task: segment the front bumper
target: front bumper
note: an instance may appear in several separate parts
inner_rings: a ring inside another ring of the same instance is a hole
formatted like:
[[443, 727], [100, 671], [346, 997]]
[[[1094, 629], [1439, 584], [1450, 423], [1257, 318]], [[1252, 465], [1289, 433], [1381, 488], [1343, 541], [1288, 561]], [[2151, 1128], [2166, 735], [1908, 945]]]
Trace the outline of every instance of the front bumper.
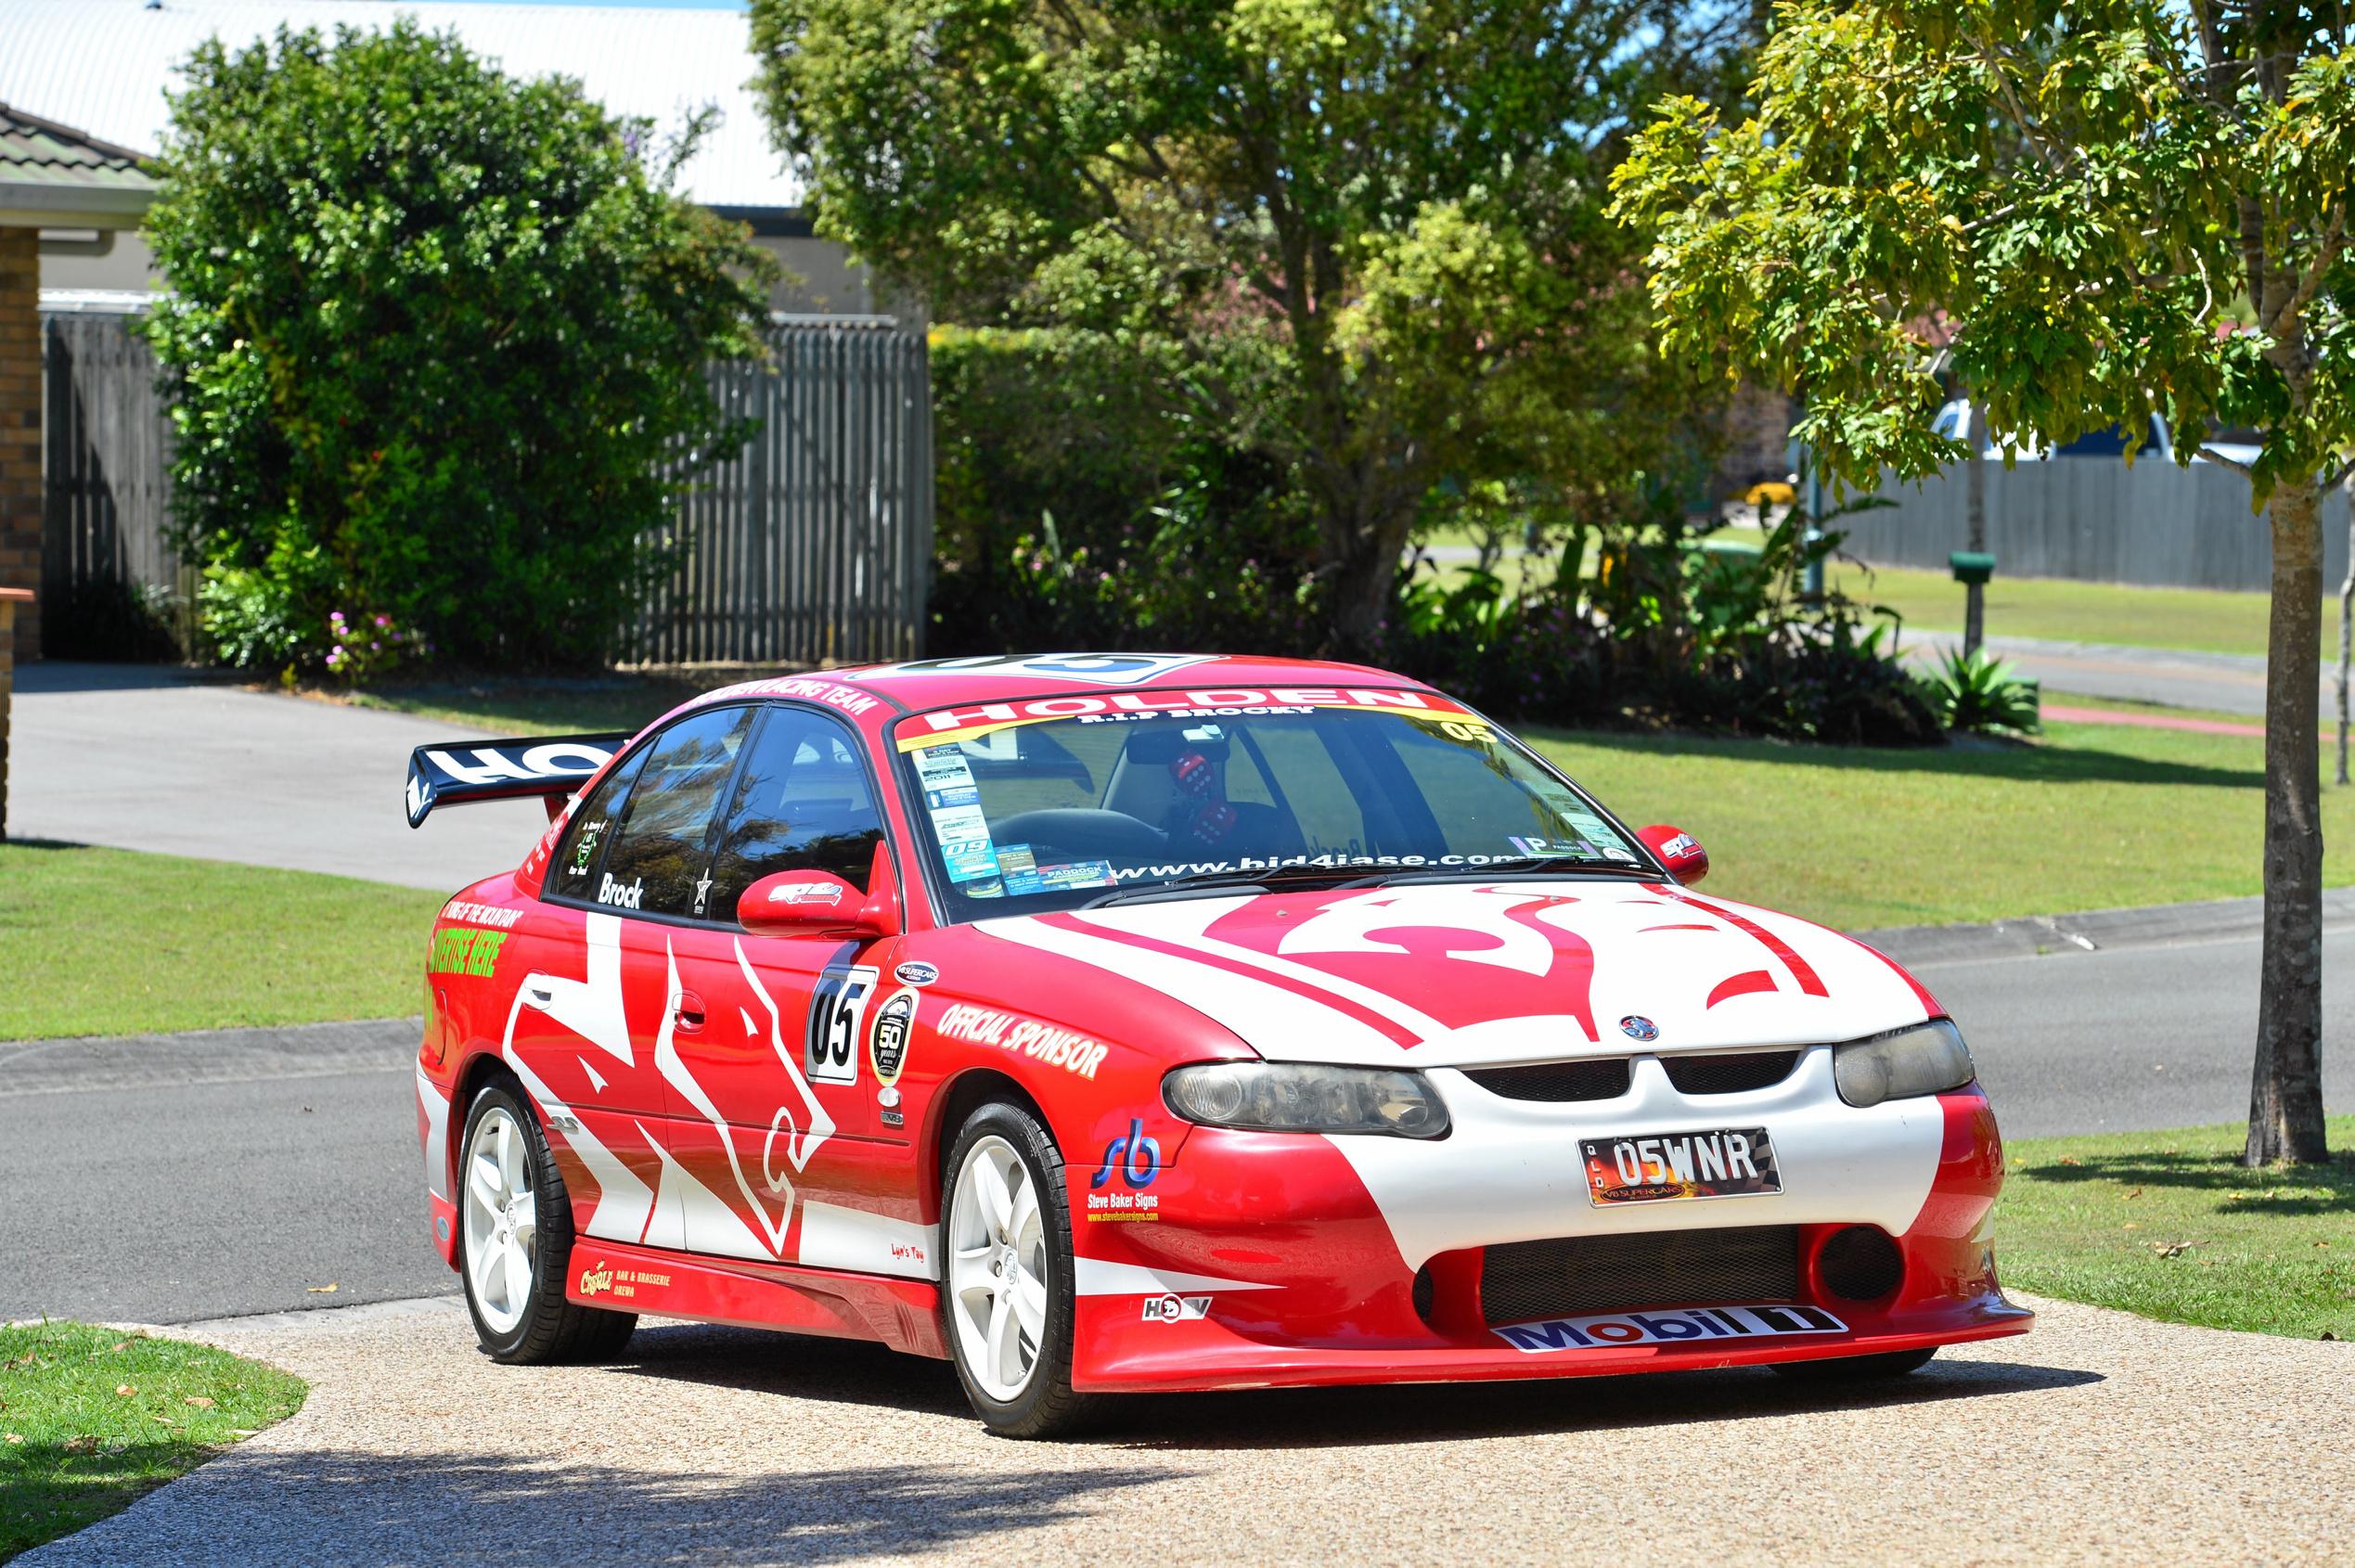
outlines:
[[[1455, 1126], [1440, 1142], [1194, 1131], [1154, 1185], [1150, 1215], [1074, 1213], [1080, 1267], [1074, 1380], [1079, 1389], [1132, 1392], [1282, 1385], [1530, 1378], [1732, 1366], [1898, 1351], [2024, 1332], [2034, 1317], [2003, 1299], [1996, 1281], [1988, 1219], [2001, 1178], [2001, 1147], [1990, 1109], [1976, 1087], [1856, 1111], [1832, 1090], [1830, 1049], [1816, 1048], [1782, 1085], [1744, 1094], [1683, 1097], [1654, 1060], [1639, 1060], [1628, 1094], [1615, 1101], [1559, 1105], [1501, 1099], [1450, 1071], [1436, 1073]], [[1750, 1336], [1704, 1319], [1666, 1342], [1608, 1343], [1557, 1333], [1549, 1347], [1525, 1350], [1496, 1330], [1529, 1316], [1497, 1318], [1483, 1301], [1483, 1261], [1491, 1246], [1565, 1238], [1620, 1237], [1638, 1253], [1646, 1236], [1750, 1227], [1780, 1227], [1796, 1249], [1790, 1288], [1771, 1295], [1696, 1300], [1663, 1284], [1660, 1301], [1612, 1301], [1610, 1313], [1793, 1304], [1832, 1314], [1838, 1330]], [[1587, 1200], [1579, 1137], [1756, 1125], [1769, 1126], [1784, 1177], [1781, 1193], [1596, 1207]], [[1818, 1266], [1825, 1240], [1858, 1225], [1893, 1239], [1904, 1265], [1897, 1288], [1869, 1301], [1839, 1296]]]

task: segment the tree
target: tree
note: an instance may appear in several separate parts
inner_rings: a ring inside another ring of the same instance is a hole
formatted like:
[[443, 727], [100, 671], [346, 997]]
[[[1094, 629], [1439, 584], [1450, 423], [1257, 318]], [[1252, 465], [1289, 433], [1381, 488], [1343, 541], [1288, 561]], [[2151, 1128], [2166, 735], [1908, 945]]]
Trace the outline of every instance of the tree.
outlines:
[[714, 403], [702, 369], [709, 357], [760, 353], [767, 262], [743, 235], [666, 188], [688, 143], [655, 148], [647, 123], [613, 119], [565, 80], [510, 80], [457, 42], [402, 21], [386, 33], [290, 32], [236, 53], [208, 42], [190, 59], [162, 149], [166, 176], [148, 230], [171, 292], [158, 300], [149, 333], [177, 398], [174, 479], [180, 528], [207, 564], [207, 623], [236, 662], [349, 670], [367, 650], [356, 639], [337, 654], [332, 614], [373, 642], [397, 632], [480, 662], [586, 662], [607, 653], [645, 578], [663, 564], [647, 536], [673, 513], [673, 461], [741, 439]]
[[[1618, 174], [1619, 212], [1655, 232], [1654, 293], [1666, 351], [1731, 356], [1803, 391], [1808, 410], [1796, 432], [1845, 483], [1927, 475], [1962, 451], [1930, 431], [1937, 373], [1950, 369], [1980, 399], [1996, 431], [2058, 442], [2114, 425], [2137, 433], [2155, 406], [2182, 433], [2243, 423], [2265, 432], [2248, 478], [2270, 521], [2273, 560], [2268, 670], [2263, 955], [2247, 1161], [2323, 1160], [2318, 708], [2323, 559], [2318, 498], [2346, 477], [2337, 458], [2355, 438], [2349, 361], [2348, 196], [2355, 167], [2355, 69], [2343, 10], [2164, 0], [1794, 1], [1779, 8], [1751, 90], [1756, 111], [1737, 124], [1691, 97], [1665, 103]], [[1917, 326], [1941, 309], [1961, 326], [1948, 349], [1933, 353]]]
[[1193, 350], [1220, 373], [1195, 379], [1215, 418], [1291, 472], [1316, 516], [1333, 646], [1362, 652], [1376, 645], [1410, 524], [1436, 484], [1534, 475], [1569, 484], [1626, 469], [1622, 446], [1662, 437], [1661, 373], [1643, 351], [1643, 303], [1631, 240], [1602, 219], [1603, 182], [1634, 110], [1663, 83], [1709, 86], [1749, 18], [1746, 5], [1681, 6], [1630, 0], [753, 0], [761, 87], [780, 144], [807, 175], [819, 225], [946, 318], [976, 325], [1075, 327]]

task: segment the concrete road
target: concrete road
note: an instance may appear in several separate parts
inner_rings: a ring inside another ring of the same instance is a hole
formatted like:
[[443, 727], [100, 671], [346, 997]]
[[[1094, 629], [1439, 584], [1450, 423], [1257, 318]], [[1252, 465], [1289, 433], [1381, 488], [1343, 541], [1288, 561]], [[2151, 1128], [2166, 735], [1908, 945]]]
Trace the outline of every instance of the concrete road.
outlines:
[[1236, 1394], [1126, 1400], [1104, 1433], [1072, 1443], [1009, 1443], [980, 1431], [946, 1367], [862, 1345], [689, 1326], [646, 1326], [611, 1367], [506, 1369], [488, 1362], [455, 1304], [207, 1325], [200, 1337], [302, 1374], [313, 1390], [299, 1414], [88, 1531], [19, 1559], [25, 1568], [109, 1568], [118, 1563], [710, 1562], [1269, 1563], [2344, 1563], [2355, 1523], [2345, 1468], [2355, 1433], [2355, 1347], [2162, 1325], [2083, 1306], [2032, 1302], [2043, 1315], [2028, 1335], [1950, 1351], [1908, 1380], [1878, 1388], [1808, 1388], [1756, 1369], [1538, 1383]]
[[[44, 662], [18, 670], [10, 747], [8, 832], [18, 839], [49, 839], [339, 874], [449, 892], [518, 863], [546, 826], [546, 812], [536, 801], [493, 802], [435, 815], [420, 830], [408, 829], [401, 803], [407, 759], [414, 746], [469, 733], [439, 722], [265, 693], [165, 667]], [[354, 798], [380, 803], [375, 809], [354, 811]]]
[[[0, 1319], [41, 1315], [162, 1322], [411, 1297], [457, 1289], [428, 1242], [409, 1066], [417, 1025], [394, 1024], [0, 1047], [0, 1212], [6, 1254], [42, 1263], [0, 1272]], [[1919, 972], [1962, 1023], [2004, 1129], [2014, 1137], [2231, 1122], [2246, 1116], [2256, 992], [2256, 943], [2238, 939], [1990, 960], [1923, 963]], [[2338, 1008], [2330, 1017], [2325, 1072], [2339, 1108], [2355, 1102], [2355, 1009]], [[2337, 974], [2355, 967], [2355, 926], [2326, 938], [2326, 964]]]
[[45, 1315], [150, 1323], [418, 1296], [457, 1288], [429, 1242], [411, 1067], [420, 1027], [412, 1020], [386, 1023], [0, 1045], [0, 1251], [12, 1264], [0, 1277], [0, 1321]]
[[[2247, 1114], [2258, 1002], [2258, 943], [2251, 936], [2220, 940], [2023, 958], [1922, 963], [1911, 967], [1962, 1027], [2005, 1134], [2015, 1137], [2168, 1127], [2241, 1120]], [[2342, 1004], [2325, 1007], [2324, 1079], [2333, 1110], [2355, 1109], [2355, 1009]], [[2324, 938], [2324, 976], [2355, 975], [2355, 928], [2339, 927]]]

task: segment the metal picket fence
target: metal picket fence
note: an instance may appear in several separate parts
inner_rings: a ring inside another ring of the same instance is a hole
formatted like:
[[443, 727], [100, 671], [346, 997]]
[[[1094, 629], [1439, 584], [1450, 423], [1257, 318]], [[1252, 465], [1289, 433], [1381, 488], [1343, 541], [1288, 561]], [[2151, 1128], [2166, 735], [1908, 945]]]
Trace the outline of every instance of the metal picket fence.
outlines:
[[[715, 363], [708, 372], [725, 411], [755, 421], [755, 434], [740, 452], [684, 479], [676, 517], [650, 544], [676, 552], [676, 567], [647, 593], [632, 623], [616, 629], [616, 659], [642, 662], [812, 663], [917, 657], [922, 650], [933, 541], [930, 371], [924, 336], [882, 317], [775, 316], [766, 364]], [[47, 297], [43, 301], [47, 443], [43, 581], [45, 649], [53, 657], [137, 657], [151, 654], [125, 622], [127, 605], [186, 649], [194, 643], [194, 573], [172, 547], [169, 525], [171, 423], [150, 350], [133, 329], [141, 297]]]

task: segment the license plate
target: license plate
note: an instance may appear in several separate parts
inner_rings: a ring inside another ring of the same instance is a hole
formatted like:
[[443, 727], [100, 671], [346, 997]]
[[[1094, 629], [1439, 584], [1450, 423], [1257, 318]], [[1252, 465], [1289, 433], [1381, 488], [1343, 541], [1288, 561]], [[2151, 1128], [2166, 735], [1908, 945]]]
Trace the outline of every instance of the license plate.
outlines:
[[1751, 1127], [1660, 1133], [1580, 1140], [1590, 1201], [1596, 1207], [1632, 1202], [1776, 1193], [1782, 1190], [1780, 1176], [1767, 1128]]

